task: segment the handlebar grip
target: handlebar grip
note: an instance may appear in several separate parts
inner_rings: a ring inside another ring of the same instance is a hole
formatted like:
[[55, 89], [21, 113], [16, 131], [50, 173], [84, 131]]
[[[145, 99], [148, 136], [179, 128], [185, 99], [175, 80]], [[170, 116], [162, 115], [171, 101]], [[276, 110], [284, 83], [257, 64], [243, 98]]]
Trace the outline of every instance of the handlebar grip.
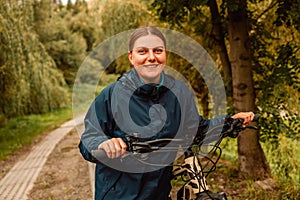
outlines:
[[259, 114], [255, 114], [253, 121], [256, 122], [258, 122], [260, 117], [260, 115]]
[[97, 150], [93, 150], [91, 151], [91, 155], [99, 161], [103, 160], [108, 158], [105, 151], [103, 149], [99, 149]]

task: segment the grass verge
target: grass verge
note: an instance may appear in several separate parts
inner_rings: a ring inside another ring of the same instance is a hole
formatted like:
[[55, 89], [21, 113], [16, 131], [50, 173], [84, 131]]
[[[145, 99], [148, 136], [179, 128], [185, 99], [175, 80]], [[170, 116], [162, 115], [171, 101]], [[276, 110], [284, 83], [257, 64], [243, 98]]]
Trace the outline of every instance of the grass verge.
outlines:
[[18, 117], [7, 120], [5, 127], [0, 128], [0, 160], [7, 160], [11, 154], [19, 150], [26, 145], [33, 143], [34, 138], [48, 131], [54, 130], [54, 129], [59, 127], [62, 123], [72, 118], [72, 108], [64, 108], [51, 112], [52, 113], [30, 115]]
[[[269, 191], [264, 190], [255, 186], [254, 182], [250, 180], [246, 180], [242, 181], [238, 179], [234, 180], [232, 174], [230, 177], [230, 181], [235, 183], [236, 186], [240, 188], [239, 195], [244, 199], [278, 200], [289, 199], [300, 199], [300, 184], [299, 180], [300, 166], [300, 154], [299, 141], [288, 138], [282, 135], [278, 134], [278, 142], [275, 147], [271, 142], [261, 143], [263, 149], [266, 157], [271, 169], [273, 178], [276, 182], [276, 186], [273, 190]], [[236, 169], [238, 164], [237, 145], [236, 140], [231, 139], [227, 137], [221, 144], [223, 152], [222, 158], [233, 163], [230, 165]], [[219, 164], [216, 172], [221, 171]], [[224, 170], [221, 174], [226, 174], [228, 170]], [[231, 188], [227, 183], [226, 188]], [[231, 189], [233, 191], [237, 189]]]

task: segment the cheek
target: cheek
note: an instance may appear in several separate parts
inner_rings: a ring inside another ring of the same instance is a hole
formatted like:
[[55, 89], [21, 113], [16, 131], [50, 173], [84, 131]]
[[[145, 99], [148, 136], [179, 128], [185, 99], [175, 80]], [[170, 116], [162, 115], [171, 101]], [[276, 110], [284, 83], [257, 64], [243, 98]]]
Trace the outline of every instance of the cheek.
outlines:
[[166, 54], [164, 54], [157, 57], [157, 59], [158, 59], [160, 63], [165, 64], [166, 64], [166, 60], [167, 60]]
[[139, 56], [135, 56], [132, 58], [132, 62], [135, 64], [139, 64], [145, 62], [146, 58], [147, 57]]
[[163, 63], [166, 64], [166, 58], [165, 56], [162, 60]]

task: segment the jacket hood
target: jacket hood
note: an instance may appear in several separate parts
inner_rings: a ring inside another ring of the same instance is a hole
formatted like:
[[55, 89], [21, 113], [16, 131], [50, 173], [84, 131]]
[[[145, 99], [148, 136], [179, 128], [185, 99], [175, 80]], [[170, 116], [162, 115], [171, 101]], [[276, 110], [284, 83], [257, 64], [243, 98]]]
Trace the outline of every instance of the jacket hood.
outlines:
[[159, 87], [156, 86], [152, 84], [144, 84], [140, 79], [135, 69], [133, 67], [131, 70], [126, 73], [121, 77], [120, 77], [118, 81], [127, 89], [128, 89], [134, 92], [134, 94], [140, 97], [145, 98], [149, 98], [153, 100], [157, 100], [167, 91], [173, 88], [175, 84], [175, 79], [172, 77], [168, 75], [164, 74], [165, 76], [163, 84]]

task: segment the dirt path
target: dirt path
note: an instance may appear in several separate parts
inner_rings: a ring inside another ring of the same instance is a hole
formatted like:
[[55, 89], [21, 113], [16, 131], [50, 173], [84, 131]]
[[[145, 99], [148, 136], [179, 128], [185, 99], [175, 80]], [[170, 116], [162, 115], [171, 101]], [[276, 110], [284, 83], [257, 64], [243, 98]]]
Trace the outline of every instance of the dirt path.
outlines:
[[39, 175], [29, 195], [29, 200], [72, 200], [81, 200], [83, 199], [88, 200], [93, 198], [91, 189], [91, 185], [89, 175], [88, 164], [81, 156], [78, 150], [79, 137], [77, 131], [73, 131], [60, 141], [51, 154], [48, 159]]

